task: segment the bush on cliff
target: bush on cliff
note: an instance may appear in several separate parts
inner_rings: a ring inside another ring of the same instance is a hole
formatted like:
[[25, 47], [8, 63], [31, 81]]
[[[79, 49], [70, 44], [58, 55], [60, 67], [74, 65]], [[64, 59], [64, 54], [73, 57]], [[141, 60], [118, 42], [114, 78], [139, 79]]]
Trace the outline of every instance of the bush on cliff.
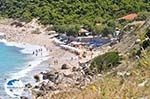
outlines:
[[105, 71], [117, 66], [120, 64], [121, 58], [118, 53], [119, 52], [109, 52], [107, 53], [106, 53], [102, 55], [95, 57], [92, 61], [90, 67], [91, 70], [96, 70], [96, 72], [100, 73], [101, 71]]
[[141, 54], [141, 58], [139, 62], [139, 64], [140, 66], [146, 68], [144, 69], [150, 70], [150, 48], [149, 46], [146, 50], [142, 50]]

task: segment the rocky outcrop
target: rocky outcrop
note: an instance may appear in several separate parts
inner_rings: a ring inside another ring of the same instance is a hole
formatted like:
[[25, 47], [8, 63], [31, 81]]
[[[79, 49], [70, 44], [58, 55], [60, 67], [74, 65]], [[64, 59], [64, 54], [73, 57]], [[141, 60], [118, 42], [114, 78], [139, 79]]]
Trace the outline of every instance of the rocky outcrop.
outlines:
[[48, 72], [44, 73], [41, 73], [41, 74], [43, 77], [43, 81], [37, 86], [36, 86], [33, 88], [34, 96], [38, 97], [41, 96], [45, 95], [45, 94], [57, 91], [61, 91], [67, 88], [71, 88], [73, 87], [82, 89], [80, 88], [82, 88], [93, 81], [94, 79], [94, 77], [90, 71], [88, 67], [84, 66], [70, 68], [69, 66], [69, 68], [65, 65], [63, 65], [63, 70], [55, 71], [57, 70], [52, 70]]
[[69, 69], [70, 68], [67, 64], [63, 64], [61, 68], [62, 69]]
[[22, 96], [21, 95], [20, 99], [28, 99], [28, 97]]

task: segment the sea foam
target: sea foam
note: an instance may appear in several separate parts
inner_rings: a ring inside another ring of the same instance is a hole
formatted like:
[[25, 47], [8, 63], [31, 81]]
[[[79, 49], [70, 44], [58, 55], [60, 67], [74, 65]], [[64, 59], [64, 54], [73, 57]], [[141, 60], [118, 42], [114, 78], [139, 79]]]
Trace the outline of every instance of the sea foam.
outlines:
[[[32, 45], [27, 43], [23, 43], [9, 42], [6, 40], [0, 40], [0, 42], [4, 43], [6, 46], [14, 46], [22, 49], [19, 51], [24, 54], [28, 54], [31, 55], [32, 59], [33, 57], [33, 60], [28, 62], [27, 65], [29, 66], [24, 66], [21, 71], [20, 71], [16, 73], [11, 74], [11, 78], [20, 79], [18, 78], [24, 77], [26, 76], [28, 72], [32, 71], [36, 66], [40, 64], [44, 61], [48, 60], [49, 58], [48, 54], [49, 56], [49, 54], [45, 47], [37, 45]], [[40, 55], [35, 56], [34, 54], [33, 56], [33, 52], [34, 52], [39, 49], [42, 49], [42, 53], [41, 51]]]

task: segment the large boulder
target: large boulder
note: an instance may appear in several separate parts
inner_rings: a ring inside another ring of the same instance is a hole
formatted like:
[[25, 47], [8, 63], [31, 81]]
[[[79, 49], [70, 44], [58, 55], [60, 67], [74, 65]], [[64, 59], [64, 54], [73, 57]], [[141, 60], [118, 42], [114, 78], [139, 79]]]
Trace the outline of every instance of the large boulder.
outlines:
[[64, 74], [60, 73], [59, 74], [55, 80], [55, 82], [53, 83], [58, 84], [62, 83], [62, 81], [64, 78]]
[[72, 67], [72, 72], [77, 72], [81, 71], [81, 68], [79, 67]]
[[82, 69], [86, 75], [90, 75], [91, 73], [89, 68], [85, 66], [83, 67], [82, 68]]
[[21, 96], [20, 99], [29, 99], [29, 98], [25, 96]]
[[70, 78], [74, 78], [72, 77], [74, 76], [72, 72], [68, 71], [67, 71], [63, 73], [64, 75], [64, 77]]
[[29, 83], [24, 86], [27, 88], [31, 88], [33, 86]]
[[58, 88], [55, 86], [48, 86], [49, 88], [49, 90], [54, 91], [56, 91]]
[[70, 68], [67, 64], [63, 64], [61, 68], [62, 69], [69, 69]]
[[43, 79], [46, 80], [44, 79], [49, 79], [50, 81], [55, 82], [55, 81], [58, 77], [59, 73], [58, 75], [58, 72], [55, 72], [51, 71], [49, 72], [41, 74], [43, 75]]

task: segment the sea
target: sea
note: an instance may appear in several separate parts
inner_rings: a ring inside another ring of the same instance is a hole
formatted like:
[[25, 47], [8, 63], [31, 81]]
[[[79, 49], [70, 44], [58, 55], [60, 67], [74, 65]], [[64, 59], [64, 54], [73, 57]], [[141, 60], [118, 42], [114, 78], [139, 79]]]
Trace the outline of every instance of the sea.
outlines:
[[[46, 48], [39, 46], [35, 45], [25, 44], [20, 43], [20, 44], [13, 42], [8, 42], [5, 40], [0, 40], [0, 99], [20, 99], [17, 97], [13, 97], [8, 94], [8, 90], [5, 86], [9, 80], [19, 79], [24, 85], [28, 83], [35, 83], [33, 76], [38, 73], [46, 71], [49, 67], [49, 64], [45, 61], [47, 61], [49, 57], [48, 58], [48, 53], [46, 50]], [[33, 54], [33, 52], [39, 49], [42, 49], [42, 51], [37, 53], [39, 54], [37, 55]], [[28, 97], [31, 99], [33, 98], [28, 94]]]

